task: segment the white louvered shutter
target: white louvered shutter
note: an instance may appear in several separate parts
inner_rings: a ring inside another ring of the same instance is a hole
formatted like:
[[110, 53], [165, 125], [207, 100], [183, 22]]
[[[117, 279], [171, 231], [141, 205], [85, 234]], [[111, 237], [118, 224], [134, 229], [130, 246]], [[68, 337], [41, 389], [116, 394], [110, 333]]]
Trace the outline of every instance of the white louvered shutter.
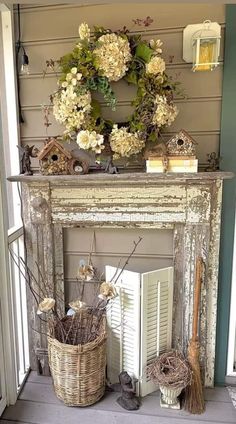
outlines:
[[[125, 369], [132, 378], [139, 379], [140, 357], [139, 351], [140, 347], [140, 274], [124, 270], [117, 282], [116, 286], [119, 296], [112, 300], [107, 309], [108, 332], [107, 353], [107, 375], [111, 383], [117, 382], [119, 373]], [[116, 268], [110, 266], [106, 266], [106, 281], [110, 281], [116, 272]], [[120, 273], [118, 269], [117, 275]]]
[[172, 328], [173, 287], [173, 267], [167, 268], [142, 274], [141, 279], [141, 331], [140, 362], [140, 395], [144, 396], [156, 390], [157, 388], [146, 375], [146, 367], [161, 353], [171, 348]]

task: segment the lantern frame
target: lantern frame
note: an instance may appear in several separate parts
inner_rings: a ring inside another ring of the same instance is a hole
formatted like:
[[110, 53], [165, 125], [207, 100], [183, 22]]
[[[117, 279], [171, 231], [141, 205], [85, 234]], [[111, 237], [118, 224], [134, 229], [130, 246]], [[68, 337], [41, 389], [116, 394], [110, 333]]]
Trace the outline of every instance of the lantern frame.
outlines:
[[[183, 36], [183, 59], [189, 63], [193, 63], [192, 71], [207, 70], [212, 70], [216, 68], [219, 64], [220, 45], [221, 35], [221, 29], [220, 25], [216, 22], [212, 22], [208, 20], [200, 24], [189, 25], [184, 29]], [[212, 60], [206, 61], [200, 61], [200, 48], [206, 43], [213, 45]]]

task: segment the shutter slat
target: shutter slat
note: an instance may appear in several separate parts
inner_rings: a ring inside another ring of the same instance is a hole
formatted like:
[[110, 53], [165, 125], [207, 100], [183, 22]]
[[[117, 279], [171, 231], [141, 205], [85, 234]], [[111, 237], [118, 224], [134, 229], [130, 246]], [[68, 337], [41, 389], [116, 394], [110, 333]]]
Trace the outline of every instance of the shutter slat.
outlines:
[[[126, 370], [130, 375], [136, 379], [139, 379], [139, 363], [140, 327], [140, 274], [124, 270], [116, 284], [116, 287], [119, 295], [111, 305], [110, 309], [107, 310], [107, 317], [108, 325], [113, 327], [115, 323], [119, 322], [120, 326], [114, 332], [111, 328], [108, 334], [107, 349], [108, 354], [107, 359], [107, 375], [111, 383], [117, 382], [119, 373], [123, 370]], [[110, 281], [116, 270], [116, 268], [110, 266], [106, 266], [106, 281]], [[117, 343], [117, 336], [119, 336], [119, 339]]]
[[141, 347], [141, 356], [140, 371], [141, 379], [140, 390], [141, 396], [145, 396], [157, 389], [156, 385], [146, 376], [146, 367], [162, 352], [169, 349], [171, 345], [172, 316], [171, 315], [173, 299], [173, 268], [167, 268], [165, 269], [159, 270], [143, 274], [141, 282], [141, 308], [142, 312], [141, 319], [141, 338], [142, 342]]

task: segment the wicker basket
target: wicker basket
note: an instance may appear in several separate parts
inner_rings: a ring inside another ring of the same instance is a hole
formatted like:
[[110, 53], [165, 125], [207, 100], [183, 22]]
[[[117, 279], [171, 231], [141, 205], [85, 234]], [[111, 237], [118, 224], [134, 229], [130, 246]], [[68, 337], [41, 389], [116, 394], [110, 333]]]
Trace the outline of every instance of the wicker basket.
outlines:
[[54, 388], [57, 397], [69, 406], [88, 406], [94, 404], [103, 396], [105, 389], [106, 348], [106, 324], [105, 317], [101, 327], [100, 335], [93, 341], [83, 345], [71, 345], [62, 343], [55, 339], [50, 337], [48, 339], [48, 346], [49, 364], [53, 380]]

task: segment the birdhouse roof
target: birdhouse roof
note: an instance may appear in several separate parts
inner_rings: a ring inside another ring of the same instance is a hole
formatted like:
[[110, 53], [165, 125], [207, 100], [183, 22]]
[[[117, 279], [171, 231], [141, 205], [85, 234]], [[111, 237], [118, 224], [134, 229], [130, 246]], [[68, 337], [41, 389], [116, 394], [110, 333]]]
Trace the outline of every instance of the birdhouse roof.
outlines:
[[181, 139], [183, 137], [188, 139], [193, 145], [197, 145], [197, 142], [189, 135], [191, 134], [189, 134], [183, 129], [181, 129], [178, 133], [173, 136], [167, 141], [167, 146], [173, 139], [174, 141], [177, 137], [177, 139]]
[[69, 159], [73, 158], [72, 157], [71, 153], [64, 148], [56, 139], [52, 138], [44, 147], [38, 156], [38, 159], [41, 160], [46, 156], [47, 156], [50, 151], [55, 147], [63, 154]]

